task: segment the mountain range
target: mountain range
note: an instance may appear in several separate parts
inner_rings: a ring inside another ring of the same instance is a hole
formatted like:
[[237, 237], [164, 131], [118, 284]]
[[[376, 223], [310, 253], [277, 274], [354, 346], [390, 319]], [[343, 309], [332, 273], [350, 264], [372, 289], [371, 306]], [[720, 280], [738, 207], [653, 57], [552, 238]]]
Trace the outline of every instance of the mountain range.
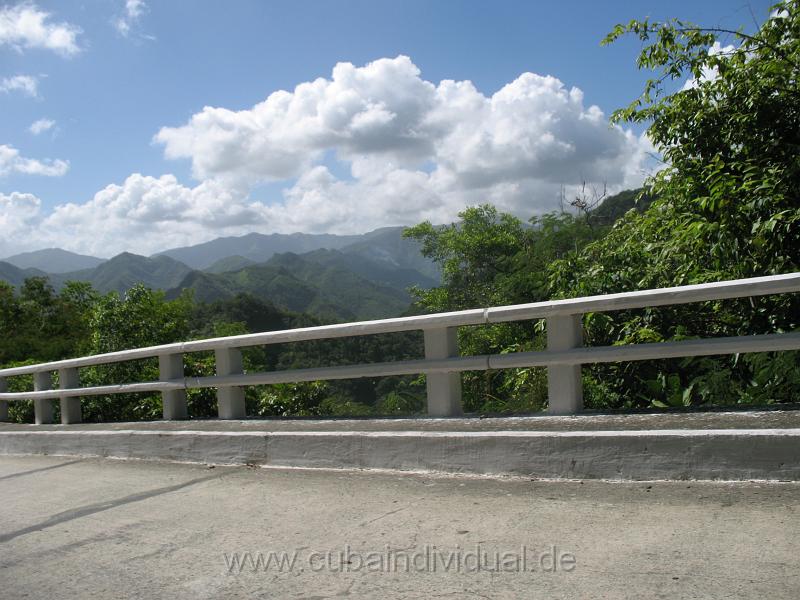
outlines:
[[[343, 320], [394, 316], [406, 310], [411, 302], [408, 287], [429, 288], [439, 284], [440, 275], [434, 263], [422, 255], [418, 242], [401, 237], [404, 227], [387, 227], [359, 235], [307, 234], [266, 234], [252, 233], [238, 237], [224, 237], [195, 245], [170, 249], [148, 257], [125, 252], [107, 260], [54, 248], [16, 255], [0, 261], [0, 278], [18, 288], [28, 277], [47, 277], [55, 288], [61, 288], [66, 281], [88, 281], [101, 293], [113, 291], [123, 294], [137, 283], [165, 291], [168, 297], [177, 297], [184, 290], [191, 290], [197, 300], [207, 302], [230, 298], [240, 293], [248, 293], [269, 300], [283, 309]], [[639, 190], [629, 190], [608, 198], [589, 214], [598, 223], [610, 224], [630, 209], [645, 210], [654, 199], [644, 195], [638, 202]]]
[[[410, 286], [430, 287], [438, 284], [438, 273], [433, 263], [422, 257], [416, 242], [402, 238], [402, 227], [381, 229], [359, 236], [251, 234], [236, 238], [222, 238], [194, 246], [173, 249], [148, 257], [126, 252], [107, 260], [84, 256], [57, 249], [51, 249], [14, 256], [0, 262], [0, 279], [19, 287], [27, 277], [47, 277], [57, 290], [68, 281], [87, 281], [102, 294], [113, 291], [123, 294], [137, 283], [166, 291], [168, 297], [176, 297], [184, 290], [191, 290], [196, 300], [208, 302], [230, 298], [240, 293], [248, 293], [268, 299], [281, 308], [297, 312], [305, 312], [336, 320], [379, 318], [399, 314], [409, 307], [411, 298], [407, 290]], [[69, 271], [69, 265], [80, 267]]]
[[[179, 261], [194, 269], [203, 270], [207, 269], [219, 261], [234, 256], [240, 256], [255, 263], [264, 262], [274, 254], [290, 252], [299, 254], [322, 248], [339, 249], [372, 234], [344, 236], [328, 234], [268, 234], [251, 233], [243, 236], [219, 238], [192, 246], [175, 248], [158, 253]], [[391, 228], [398, 231], [403, 228]]]

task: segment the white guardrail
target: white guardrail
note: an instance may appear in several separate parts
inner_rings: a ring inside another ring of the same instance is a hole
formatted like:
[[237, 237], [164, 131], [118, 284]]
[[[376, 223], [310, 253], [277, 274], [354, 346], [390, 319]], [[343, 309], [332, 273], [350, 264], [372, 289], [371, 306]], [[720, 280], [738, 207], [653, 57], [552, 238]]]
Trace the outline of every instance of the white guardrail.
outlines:
[[[549, 412], [553, 414], [573, 414], [582, 410], [581, 364], [800, 349], [800, 332], [601, 347], [582, 347], [582, 317], [584, 313], [611, 311], [795, 292], [800, 291], [800, 272], [782, 275], [482, 309], [250, 334], [169, 344], [0, 370], [0, 420], [8, 420], [8, 401], [34, 400], [36, 424], [53, 421], [53, 399], [60, 399], [61, 421], [65, 424], [81, 422], [80, 397], [138, 392], [161, 392], [164, 419], [187, 419], [186, 389], [217, 388], [219, 419], [245, 418], [244, 386], [293, 382], [388, 376], [425, 373], [427, 378], [427, 408], [429, 416], [451, 416], [461, 414], [460, 372], [538, 366], [548, 367]], [[423, 330], [425, 359], [393, 362], [254, 373], [243, 373], [240, 348], [278, 343], [327, 339], [405, 331]], [[457, 327], [533, 319], [546, 319], [547, 350], [496, 355], [460, 356], [457, 347]], [[159, 358], [159, 381], [88, 387], [80, 387], [78, 368], [148, 358]], [[217, 376], [184, 377], [183, 353], [214, 350]], [[7, 393], [6, 377], [33, 374], [34, 392]], [[52, 390], [52, 372], [59, 372], [59, 389]]]

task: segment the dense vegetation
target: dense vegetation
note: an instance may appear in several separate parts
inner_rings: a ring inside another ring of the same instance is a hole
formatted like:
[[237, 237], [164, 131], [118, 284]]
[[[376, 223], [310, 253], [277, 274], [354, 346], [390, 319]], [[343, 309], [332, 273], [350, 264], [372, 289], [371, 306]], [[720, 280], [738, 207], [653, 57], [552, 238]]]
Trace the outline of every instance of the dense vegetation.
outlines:
[[[454, 225], [440, 227], [424, 222], [405, 231], [441, 269], [441, 286], [413, 288], [418, 310], [444, 311], [800, 271], [800, 2], [794, 0], [779, 4], [756, 33], [729, 32], [736, 44], [720, 50], [713, 45], [720, 31], [681, 22], [634, 21], [617, 27], [604, 42], [632, 34], [643, 42], [638, 66], [655, 71], [639, 99], [614, 114], [613, 121], [643, 123], [665, 166], [640, 189], [595, 203], [582, 195], [561, 212], [534, 217], [527, 224], [488, 205], [467, 208]], [[313, 324], [318, 317], [292, 312], [248, 294], [211, 294], [206, 291], [245, 283], [264, 266], [248, 265], [245, 259], [234, 261], [245, 269], [233, 275], [195, 274], [200, 299], [173, 291], [169, 296], [137, 285], [124, 294], [99, 294], [88, 284], [67, 283], [56, 293], [43, 278], [29, 278], [17, 289], [0, 283], [0, 365], [40, 361], [185, 339]], [[800, 393], [800, 352], [784, 352], [593, 366], [583, 369], [586, 404], [597, 409], [790, 402]], [[585, 315], [586, 343], [604, 345], [792, 331], [800, 326], [800, 299], [798, 294], [633, 311]], [[248, 413], [256, 415], [406, 414], [423, 409], [423, 377], [345, 382], [296, 384], [249, 389]], [[248, 370], [279, 369], [420, 357], [420, 335], [397, 335], [250, 349], [245, 355]], [[474, 412], [529, 411], [546, 407], [546, 379], [540, 368], [464, 374], [465, 410]], [[544, 343], [543, 323], [530, 322], [461, 329], [459, 341], [464, 354], [541, 349]], [[86, 399], [83, 407], [88, 419], [114, 420], [157, 417], [160, 409], [158, 397]], [[341, 256], [323, 252], [311, 263], [292, 254], [277, 258], [269, 277], [291, 276], [293, 281], [318, 280], [325, 269], [339, 269]], [[146, 362], [83, 370], [84, 384], [156, 378], [156, 365]], [[214, 415], [214, 394], [206, 390], [190, 394], [190, 412], [195, 416]], [[211, 374], [213, 358], [200, 354], [187, 356], [186, 374]], [[330, 283], [346, 304], [352, 302], [353, 285], [333, 272]], [[295, 308], [324, 313], [321, 299]], [[30, 419], [28, 404], [16, 405], [16, 417]], [[16, 377], [10, 382], [19, 388], [27, 383]]]
[[[422, 223], [407, 234], [423, 241], [425, 252], [443, 265], [444, 285], [439, 289], [417, 292], [421, 305], [437, 310], [550, 298], [582, 296], [800, 271], [800, 4], [795, 0], [776, 5], [772, 15], [754, 35], [729, 31], [738, 45], [717, 51], [713, 46], [719, 32], [676, 20], [668, 23], [637, 21], [618, 26], [605, 40], [607, 44], [628, 33], [637, 36], [643, 44], [638, 65], [656, 71], [640, 98], [614, 114], [613, 120], [650, 124], [647, 133], [661, 153], [665, 167], [647, 181], [641, 197], [649, 206], [646, 211], [630, 211], [611, 227], [592, 227], [591, 212], [581, 216], [551, 215], [531, 220], [534, 227], [526, 230], [513, 216], [499, 214], [489, 206], [465, 210], [459, 225], [440, 229]], [[800, 354], [791, 352], [594, 366], [584, 370], [588, 406], [625, 407], [784, 402], [796, 399], [800, 390]], [[797, 330], [800, 317], [800, 297], [792, 295], [585, 316], [586, 343], [604, 345]], [[500, 402], [537, 407], [545, 402], [542, 374], [530, 370], [517, 373], [498, 373], [469, 378], [468, 406], [476, 410]], [[462, 336], [466, 351], [497, 352], [541, 347], [543, 333], [534, 327], [500, 326]], [[668, 88], [688, 81], [692, 82], [671, 94]], [[587, 204], [579, 197], [574, 204], [579, 207]]]

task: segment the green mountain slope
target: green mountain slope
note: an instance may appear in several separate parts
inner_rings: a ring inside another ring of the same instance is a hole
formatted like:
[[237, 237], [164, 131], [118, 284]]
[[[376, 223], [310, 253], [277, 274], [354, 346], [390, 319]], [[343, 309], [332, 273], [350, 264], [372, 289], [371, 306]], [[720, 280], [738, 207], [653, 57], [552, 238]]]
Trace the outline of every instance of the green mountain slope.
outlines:
[[352, 271], [336, 264], [323, 265], [296, 254], [285, 253], [274, 256], [269, 262], [244, 268], [234, 272], [217, 274], [195, 271], [189, 274], [173, 289], [168, 291], [168, 297], [175, 297], [184, 289], [191, 289], [197, 300], [208, 302], [231, 298], [240, 293], [246, 293], [269, 301], [281, 308], [295, 312], [303, 312], [338, 320], [372, 319], [398, 315], [408, 308], [411, 299], [404, 291], [372, 282]]
[[646, 211], [655, 199], [651, 196], [646, 194], [639, 198], [642, 188], [630, 190], [625, 190], [607, 198], [591, 212], [591, 217], [595, 222], [605, 225], [610, 225], [620, 218], [631, 209], [635, 208], [640, 212]]
[[118, 291], [121, 295], [134, 285], [141, 283], [153, 289], [169, 289], [179, 284], [191, 271], [187, 266], [168, 257], [162, 256], [150, 258], [129, 253], [123, 253], [103, 263], [94, 269], [86, 270], [63, 274], [50, 279], [57, 288], [65, 280], [89, 281], [94, 288], [103, 293], [111, 291]]
[[[336, 268], [350, 271], [376, 284], [389, 287], [404, 292], [411, 286], [418, 286], [424, 288], [428, 288], [438, 285], [439, 281], [412, 268], [403, 267], [391, 262], [369, 258], [356, 253], [346, 253], [342, 251], [321, 249], [300, 255], [303, 259], [320, 265], [326, 268]], [[277, 255], [270, 260], [270, 264], [283, 264], [287, 255]]]
[[220, 273], [236, 271], [258, 263], [255, 261], [239, 255], [234, 255], [220, 259], [210, 266], [202, 270], [209, 273]]
[[361, 239], [342, 248], [341, 252], [350, 256], [354, 256], [398, 269], [408, 269], [413, 270], [438, 283], [440, 279], [440, 274], [435, 264], [421, 254], [418, 241], [402, 238], [403, 227], [387, 227], [362, 235]]

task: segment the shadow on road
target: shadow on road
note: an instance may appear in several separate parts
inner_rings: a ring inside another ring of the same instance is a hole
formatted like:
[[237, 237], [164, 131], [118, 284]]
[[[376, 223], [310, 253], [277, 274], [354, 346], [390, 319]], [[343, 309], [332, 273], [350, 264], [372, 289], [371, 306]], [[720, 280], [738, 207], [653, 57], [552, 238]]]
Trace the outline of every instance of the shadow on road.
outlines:
[[0, 476], [0, 481], [19, 477], [59, 468], [73, 464], [83, 462], [79, 459], [57, 464], [27, 471], [24, 471], [3, 476]]
[[86, 506], [57, 513], [38, 524], [29, 526], [18, 530], [0, 535], [0, 543], [4, 543], [26, 534], [42, 530], [70, 521], [125, 505], [145, 500], [196, 485], [203, 482], [222, 477], [223, 473], [198, 478], [182, 483], [141, 492], [113, 500], [91, 504]]

